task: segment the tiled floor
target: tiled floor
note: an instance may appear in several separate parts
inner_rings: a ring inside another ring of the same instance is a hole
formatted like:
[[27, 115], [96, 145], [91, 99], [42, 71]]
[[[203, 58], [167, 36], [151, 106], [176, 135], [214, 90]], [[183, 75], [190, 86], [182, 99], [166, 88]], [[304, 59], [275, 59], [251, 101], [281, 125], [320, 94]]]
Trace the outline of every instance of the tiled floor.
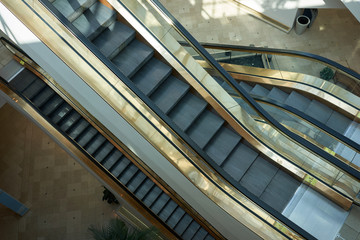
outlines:
[[101, 224], [114, 216], [113, 210], [117, 207], [102, 201], [102, 187], [100, 183], [35, 125], [14, 109], [6, 103], [0, 110], [0, 188], [12, 195], [30, 207], [30, 211], [23, 217], [18, 216], [0, 204], [0, 240], [41, 240], [90, 239], [86, 229], [92, 224]]
[[244, 45], [246, 46], [253, 44], [256, 46], [297, 50], [309, 52], [329, 58], [355, 70], [360, 72], [360, 24], [347, 9], [320, 9], [317, 17], [313, 25], [303, 35], [297, 35], [293, 30], [288, 34], [250, 15], [231, 0], [187, 0], [183, 1], [173, 0], [160, 0], [164, 5], [184, 26], [199, 42], [205, 42]]

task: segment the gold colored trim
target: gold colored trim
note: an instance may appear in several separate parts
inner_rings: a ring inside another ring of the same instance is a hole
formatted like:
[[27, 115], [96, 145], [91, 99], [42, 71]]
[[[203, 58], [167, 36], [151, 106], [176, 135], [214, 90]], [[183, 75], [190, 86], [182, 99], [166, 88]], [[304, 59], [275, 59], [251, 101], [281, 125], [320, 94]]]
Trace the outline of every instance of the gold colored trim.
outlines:
[[176, 239], [172, 233], [166, 228], [161, 224], [148, 212], [146, 208], [142, 207], [130, 194], [113, 181], [111, 177], [107, 175], [95, 164], [80, 150], [69, 140], [65, 137], [45, 119], [30, 105], [9, 88], [4, 83], [0, 81], [0, 90], [2, 91], [12, 99], [19, 105], [19, 107], [44, 128], [56, 141], [60, 143], [83, 163], [97, 176], [108, 185], [115, 191], [126, 201], [138, 211], [142, 213], [145, 218], [149, 220], [152, 224], [162, 232], [166, 238], [171, 239]]
[[250, 14], [270, 24], [287, 33], [289, 33], [292, 28], [292, 25], [291, 27], [284, 24], [268, 16], [253, 9], [243, 4], [237, 0], [232, 0], [237, 6], [238, 4], [240, 8], [247, 11]]
[[[278, 220], [257, 206], [239, 192], [230, 184], [215, 172], [214, 172], [195, 154], [191, 150], [190, 146], [183, 145], [178, 137], [173, 135], [162, 121], [128, 89], [124, 85], [115, 75], [80, 42], [51, 14], [40, 4], [36, 1], [31, 1], [31, 5], [53, 29], [51, 29], [41, 20], [20, 0], [13, 0], [4, 2], [8, 9], [14, 13], [35, 34], [64, 62], [82, 79], [86, 79], [86, 83], [96, 92], [121, 116], [127, 121], [143, 136], [150, 141], [153, 146], [190, 180], [196, 187], [228, 214], [263, 238], [272, 239], [285, 239], [283, 235], [276, 231], [263, 221], [266, 221], [274, 226], [282, 226], [282, 230], [287, 229], [287, 234], [294, 239], [300, 239], [302, 238]], [[103, 76], [114, 86], [148, 118], [148, 120], [144, 119], [109, 85], [103, 81]], [[163, 134], [169, 138], [172, 142], [170, 143], [160, 134], [154, 128], [154, 126], [161, 130]], [[189, 163], [188, 158], [193, 160], [199, 169], [202, 169], [203, 173]], [[240, 202], [249, 209], [256, 213], [256, 215], [250, 212], [235, 201], [234, 199]], [[96, 66], [100, 71], [102, 76], [97, 72], [90, 66]], [[173, 147], [172, 143], [177, 144], [179, 151]], [[225, 194], [222, 189], [226, 190], [232, 198]], [[61, 36], [61, 38], [56, 35], [53, 31], [57, 31]], [[72, 49], [67, 46], [66, 42], [71, 43]], [[211, 176], [213, 182], [208, 179], [205, 175]], [[153, 125], [148, 124], [149, 120]], [[83, 62], [85, 58], [88, 62]], [[216, 183], [220, 188], [213, 184]]]
[[[313, 97], [332, 108], [342, 113], [360, 123], [360, 112], [355, 108], [360, 108], [360, 98], [344, 89], [334, 84], [316, 77], [303, 74], [283, 71], [236, 65], [237, 64], [218, 63], [236, 80], [240, 81], [245, 81], [283, 88], [293, 90], [297, 90]], [[211, 69], [209, 65], [203, 61], [197, 61], [205, 68]], [[306, 82], [306, 85], [302, 84]]]
[[[163, 180], [156, 174], [136, 155], [112, 133], [100, 122], [92, 115], [75, 99], [60, 86], [56, 82], [54, 79], [34, 62], [27, 57], [15, 55], [14, 58], [41, 79], [70, 105], [109, 141], [127, 158], [133, 163], [160, 188], [165, 192], [170, 195], [171, 198], [199, 223], [205, 229], [210, 233], [219, 239], [223, 238], [219, 232], [215, 229], [200, 215], [188, 204]], [[111, 174], [105, 167], [104, 170]]]

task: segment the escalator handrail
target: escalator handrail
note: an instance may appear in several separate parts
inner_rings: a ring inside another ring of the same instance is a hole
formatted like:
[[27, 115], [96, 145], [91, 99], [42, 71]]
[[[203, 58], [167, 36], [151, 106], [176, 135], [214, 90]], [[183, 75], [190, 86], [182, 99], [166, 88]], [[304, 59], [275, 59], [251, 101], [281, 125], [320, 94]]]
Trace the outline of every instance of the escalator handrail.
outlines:
[[[285, 55], [293, 57], [297, 57], [319, 62], [323, 63], [325, 65], [330, 66], [350, 76], [360, 82], [360, 74], [355, 71], [336, 62], [330, 59], [323, 57], [319, 55], [307, 52], [295, 50], [284, 49], [270, 48], [250, 46], [235, 45], [227, 44], [205, 43], [201, 42], [200, 44], [205, 48], [213, 48], [227, 50], [251, 52], [270, 54]], [[183, 43], [186, 44], [188, 43]]]
[[296, 115], [317, 127], [325, 132], [326, 132], [333, 136], [338, 140], [342, 142], [356, 150], [360, 152], [360, 144], [359, 144], [347, 137], [334, 130], [321, 122], [299, 110], [288, 105], [272, 99], [265, 97], [252, 95], [253, 98], [258, 101], [258, 100], [264, 102], [271, 104], [284, 109]]
[[[154, 7], [168, 18], [167, 19], [174, 28], [203, 59], [224, 78], [229, 85], [241, 96], [245, 98], [244, 99], [255, 111], [271, 125], [276, 129], [283, 133], [291, 139], [335, 165], [343, 171], [355, 178], [360, 180], [360, 172], [352, 168], [348, 165], [338, 159], [330, 154], [324, 151], [315, 145], [288, 130], [277, 121], [258, 104], [231, 76], [228, 72], [223, 69], [220, 65], [205, 49], [171, 14], [158, 0], [147, 0], [153, 3]], [[228, 113], [235, 119], [237, 118], [229, 112]]]

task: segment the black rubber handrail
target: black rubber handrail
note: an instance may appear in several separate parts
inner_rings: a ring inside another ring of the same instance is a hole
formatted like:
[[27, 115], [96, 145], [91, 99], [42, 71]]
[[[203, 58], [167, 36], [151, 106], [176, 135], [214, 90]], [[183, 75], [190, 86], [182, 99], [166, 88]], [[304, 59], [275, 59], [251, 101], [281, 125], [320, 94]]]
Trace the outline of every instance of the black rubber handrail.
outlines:
[[323, 123], [308, 115], [304, 113], [304, 112], [290, 106], [275, 100], [266, 97], [251, 95], [256, 101], [260, 101], [268, 103], [276, 106], [286, 110], [296, 115], [317, 127], [330, 135], [331, 135], [339, 141], [351, 147], [357, 151], [360, 152], [360, 144], [359, 144], [338, 132], [329, 127]]
[[[242, 51], [249, 52], [261, 53], [272, 54], [285, 55], [289, 56], [302, 58], [323, 63], [325, 65], [330, 66], [347, 74], [356, 79], [356, 81], [360, 82], [360, 74], [355, 71], [327, 58], [314, 54], [306, 52], [294, 50], [285, 49], [269, 48], [249, 46], [233, 45], [227, 44], [205, 43], [201, 43], [199, 44], [205, 48], [214, 48], [226, 50]], [[181, 43], [182, 44], [187, 45], [186, 41]]]
[[[171, 25], [205, 61], [222, 76], [222, 77], [249, 105], [263, 118], [273, 127], [281, 132], [291, 140], [293, 140], [329, 162], [336, 166], [340, 169], [356, 179], [360, 180], [360, 172], [352, 168], [348, 165], [338, 159], [330, 154], [324, 151], [315, 145], [292, 132], [282, 125], [277, 121], [260, 106], [231, 76], [227, 71], [223, 69], [220, 65], [204, 48], [170, 13], [158, 0], [147, 0], [153, 3], [156, 8], [167, 17]], [[229, 111], [228, 113], [235, 119], [236, 119]]]
[[[228, 181], [241, 192], [259, 206], [284, 223], [301, 235], [308, 239], [315, 239], [312, 235], [307, 232], [271, 207], [256, 196], [243, 187], [237, 182], [227, 173], [223, 170], [201, 149], [187, 136], [173, 123], [171, 119], [167, 116], [145, 95], [137, 88], [133, 82], [129, 79], [109, 60], [87, 39], [54, 7], [46, 0], [39, 0], [61, 23], [73, 33], [76, 38], [80, 41], [99, 59], [120, 79], [145, 103], [149, 106], [151, 110], [155, 112], [166, 124], [188, 144], [205, 160]], [[286, 235], [270, 224], [268, 225], [288, 238]], [[335, 189], [333, 190], [344, 196], [344, 194]], [[323, 180], [317, 179], [321, 182], [328, 186]], [[230, 195], [227, 195], [237, 202], [239, 202]], [[106, 78], [102, 78], [111, 85]], [[253, 212], [253, 214], [261, 218], [260, 216]], [[121, 94], [115, 87], [114, 90]], [[66, 41], [58, 34], [59, 37]], [[102, 75], [94, 68], [95, 71]], [[67, 45], [72, 48], [70, 44]], [[191, 159], [188, 160], [192, 163]], [[88, 61], [83, 58], [86, 62]], [[203, 170], [197, 168], [201, 171]], [[209, 180], [213, 182], [210, 178]], [[249, 208], [248, 210], [252, 212]]]

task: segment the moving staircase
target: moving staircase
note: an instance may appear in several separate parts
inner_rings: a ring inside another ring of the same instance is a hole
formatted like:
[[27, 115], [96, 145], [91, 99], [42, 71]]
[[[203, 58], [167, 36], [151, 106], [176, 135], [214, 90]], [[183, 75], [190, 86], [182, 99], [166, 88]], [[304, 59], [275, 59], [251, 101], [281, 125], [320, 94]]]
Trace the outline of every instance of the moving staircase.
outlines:
[[[183, 239], [203, 239], [210, 240], [214, 238], [166, 193], [159, 187], [110, 142], [84, 118], [42, 80], [30, 71], [13, 60], [13, 61], [2, 69], [0, 75], [10, 81], [9, 86], [18, 93], [26, 98], [47, 120], [58, 128], [62, 134], [71, 138], [74, 142], [80, 146], [101, 165], [111, 173], [124, 186], [167, 225], [171, 229], [177, 233]], [[15, 75], [9, 76], [8, 73], [13, 71], [16, 68]]]
[[57, 0], [52, 3], [69, 21], [77, 30], [97, 47], [124, 75], [130, 79], [143, 94], [142, 98], [155, 104], [155, 113], [158, 109], [167, 116], [162, 120], [175, 123], [178, 129], [193, 147], [197, 145], [208, 157], [210, 164], [213, 161], [224, 175], [242, 189], [247, 189], [253, 198], [259, 198], [274, 209], [281, 212], [287, 204], [300, 184], [300, 182], [276, 166], [270, 163], [266, 157], [252, 147], [238, 134], [184, 81], [173, 72], [171, 67], [155, 57], [153, 49], [135, 38], [134, 30], [116, 20], [116, 13], [99, 2], [70, 0]]
[[[259, 84], [255, 84], [252, 86], [243, 81], [239, 84], [249, 93], [255, 97], [260, 97], [264, 99], [269, 99], [270, 101], [274, 101], [296, 109], [337, 132], [341, 134], [358, 144], [360, 143], [360, 129], [359, 124], [350, 119], [337, 111], [314, 99], [311, 99], [301, 94], [294, 90], [288, 93], [276, 87], [271, 87], [263, 86]], [[330, 147], [337, 153], [354, 164], [360, 166], [360, 154], [343, 144], [339, 144], [334, 138], [321, 131], [314, 136], [314, 140], [322, 144], [323, 146]]]

